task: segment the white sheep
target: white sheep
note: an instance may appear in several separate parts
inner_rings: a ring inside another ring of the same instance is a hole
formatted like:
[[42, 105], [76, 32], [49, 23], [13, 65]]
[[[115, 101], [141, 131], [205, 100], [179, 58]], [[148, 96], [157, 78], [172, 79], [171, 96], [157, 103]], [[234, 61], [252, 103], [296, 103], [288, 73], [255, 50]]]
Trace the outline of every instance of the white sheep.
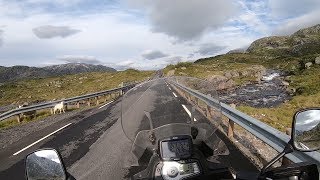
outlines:
[[54, 107], [53, 114], [56, 114], [56, 111], [59, 110], [61, 115], [62, 110], [65, 114], [64, 106], [64, 102], [63, 101], [61, 102], [60, 103], [55, 105]]

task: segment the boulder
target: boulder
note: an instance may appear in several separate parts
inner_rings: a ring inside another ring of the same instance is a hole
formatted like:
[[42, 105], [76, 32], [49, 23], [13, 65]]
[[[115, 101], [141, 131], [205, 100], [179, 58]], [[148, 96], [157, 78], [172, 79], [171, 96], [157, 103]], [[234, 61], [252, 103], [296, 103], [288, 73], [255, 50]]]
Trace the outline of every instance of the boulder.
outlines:
[[246, 76], [245, 77], [249, 75], [248, 71], [244, 70], [240, 72], [241, 77], [242, 76]]
[[230, 78], [239, 77], [239, 73], [236, 71], [229, 71], [225, 72], [224, 76], [230, 79]]
[[284, 86], [289, 86], [290, 85], [289, 82], [285, 81], [283, 81], [280, 83]]
[[315, 60], [315, 64], [318, 64], [319, 66], [320, 62], [320, 56], [318, 57], [316, 57]]
[[167, 72], [167, 76], [174, 76], [175, 72], [175, 70], [171, 70]]
[[179, 75], [183, 76], [187, 76], [187, 74], [182, 72], [179, 72]]
[[287, 90], [286, 90], [290, 95], [294, 95], [296, 92], [297, 91], [296, 88], [287, 88]]
[[223, 90], [231, 88], [236, 84], [233, 80], [221, 75], [212, 75], [214, 76], [210, 76], [205, 79], [209, 81], [218, 89], [216, 90]]
[[208, 77], [205, 79], [213, 83], [225, 82], [229, 79], [227, 77], [220, 75], [212, 75]]
[[232, 78], [232, 75], [230, 71], [228, 71], [223, 75], [229, 79]]
[[231, 71], [232, 78], [233, 77], [239, 77], [239, 73], [236, 71]]
[[186, 70], [188, 68], [185, 67], [181, 67], [181, 70]]
[[311, 62], [309, 62], [305, 64], [305, 68], [307, 69], [311, 69], [309, 68], [311, 67], [313, 63]]

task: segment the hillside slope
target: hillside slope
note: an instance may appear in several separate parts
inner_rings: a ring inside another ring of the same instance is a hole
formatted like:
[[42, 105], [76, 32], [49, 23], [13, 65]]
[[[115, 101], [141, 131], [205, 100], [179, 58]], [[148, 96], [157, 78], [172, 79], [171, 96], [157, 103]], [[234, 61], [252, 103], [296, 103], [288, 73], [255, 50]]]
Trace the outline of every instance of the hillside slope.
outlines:
[[176, 75], [191, 76], [209, 80], [216, 79], [225, 85], [219, 87], [224, 93], [231, 88], [237, 88], [244, 84], [259, 84], [261, 81], [261, 76], [269, 69], [280, 71], [285, 75], [279, 79], [287, 89], [288, 93], [292, 96], [291, 100], [287, 101], [276, 107], [270, 108], [262, 108], [252, 107], [239, 103], [237, 105], [240, 110], [281, 130], [285, 131], [285, 128], [290, 127], [294, 112], [302, 108], [309, 107], [320, 107], [320, 24], [312, 27], [300, 30], [290, 36], [274, 37], [266, 37], [255, 41], [251, 44], [246, 52], [234, 52], [222, 55], [200, 59], [192, 63], [181, 63], [174, 65], [169, 65], [164, 69], [164, 73], [168, 76]]
[[267, 37], [259, 39], [255, 41], [251, 44], [247, 50], [250, 53], [273, 56], [302, 56], [311, 55], [315, 53], [320, 53], [320, 24], [311, 27], [302, 29], [289, 36], [279, 36]]
[[130, 82], [141, 81], [147, 79], [155, 73], [152, 71], [141, 71], [130, 69], [129, 70], [116, 72], [97, 72], [85, 73], [46, 78], [39, 79], [25, 80], [14, 82], [6, 83], [0, 86], [0, 106], [13, 104], [11, 105], [15, 106], [27, 102], [31, 104], [44, 101], [50, 101], [54, 99], [60, 99], [72, 97], [86, 94], [109, 89], [118, 87], [122, 82]]
[[6, 67], [0, 66], [0, 83], [1, 83], [26, 79], [39, 78], [51, 77], [56, 76], [60, 76], [74, 74], [90, 72], [115, 72], [116, 70], [112, 68], [100, 65], [95, 65], [80, 63], [71, 63], [67, 64], [57, 65], [42, 67], [38, 67], [18, 66]]

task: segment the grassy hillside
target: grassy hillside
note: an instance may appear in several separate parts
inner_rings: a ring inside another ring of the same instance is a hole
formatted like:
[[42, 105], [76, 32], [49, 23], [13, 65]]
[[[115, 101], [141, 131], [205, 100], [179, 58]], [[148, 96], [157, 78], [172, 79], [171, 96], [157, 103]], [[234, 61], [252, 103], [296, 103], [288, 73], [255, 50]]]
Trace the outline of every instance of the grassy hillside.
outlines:
[[14, 82], [4, 84], [0, 86], [0, 105], [17, 104], [21, 104], [24, 102], [45, 101], [49, 100], [66, 98], [109, 89], [117, 87], [122, 82], [127, 82], [140, 81], [146, 79], [151, 76], [155, 72], [149, 71], [126, 70], [121, 72], [109, 72], [103, 73], [99, 72], [91, 73], [87, 73], [57, 77], [49, 78], [37, 79]]
[[[285, 131], [286, 128], [291, 127], [292, 117], [297, 110], [308, 107], [320, 107], [320, 65], [315, 64], [315, 58], [320, 56], [320, 24], [313, 27], [301, 30], [291, 36], [285, 37], [277, 37], [263, 38], [254, 42], [249, 48], [251, 52], [243, 53], [237, 53], [221, 55], [197, 60], [195, 63], [180, 63], [176, 65], [169, 65], [164, 70], [165, 75], [181, 75], [197, 77], [204, 79], [214, 75], [225, 75], [226, 72], [238, 72], [239, 76], [230, 77], [239, 85], [252, 81], [256, 81], [257, 77], [254, 73], [248, 75], [248, 72], [257, 66], [262, 66], [269, 69], [276, 69], [285, 72], [287, 75], [286, 79], [290, 84], [289, 88], [295, 88], [296, 92], [291, 100], [275, 108], [257, 108], [245, 106], [237, 107], [242, 111], [254, 117], [263, 121], [280, 130]], [[313, 64], [309, 69], [304, 67], [306, 62], [312, 62]], [[273, 45], [273, 48], [268, 47]], [[243, 75], [245, 71], [247, 74]]]

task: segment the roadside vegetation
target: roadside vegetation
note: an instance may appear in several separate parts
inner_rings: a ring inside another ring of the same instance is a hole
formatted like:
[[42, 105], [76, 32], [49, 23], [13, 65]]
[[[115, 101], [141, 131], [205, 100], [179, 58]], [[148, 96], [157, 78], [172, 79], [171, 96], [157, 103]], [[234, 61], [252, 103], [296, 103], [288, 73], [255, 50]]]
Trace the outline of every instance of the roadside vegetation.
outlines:
[[122, 82], [136, 82], [144, 80], [153, 75], [154, 71], [141, 71], [130, 69], [129, 70], [117, 72], [110, 72], [102, 73], [100, 72], [71, 75], [49, 78], [37, 79], [14, 82], [6, 83], [0, 86], [0, 106], [14, 104], [16, 105], [25, 103], [26, 102], [30, 103], [35, 102], [49, 101], [77, 96], [95, 92], [119, 87]]

